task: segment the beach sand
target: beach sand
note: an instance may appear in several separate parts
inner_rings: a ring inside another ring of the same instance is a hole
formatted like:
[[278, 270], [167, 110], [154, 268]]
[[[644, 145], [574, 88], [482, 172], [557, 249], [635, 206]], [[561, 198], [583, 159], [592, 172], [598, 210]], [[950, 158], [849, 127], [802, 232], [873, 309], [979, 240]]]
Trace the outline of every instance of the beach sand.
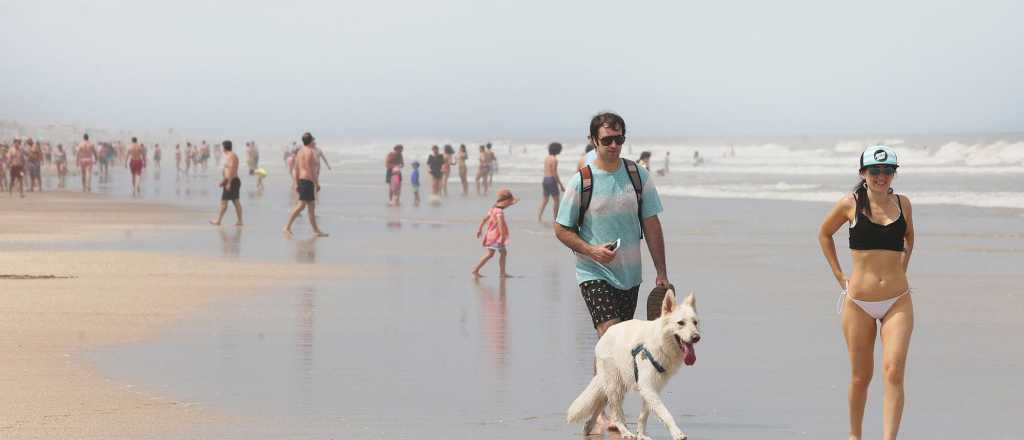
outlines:
[[[159, 396], [151, 391], [110, 381], [79, 357], [80, 353], [106, 346], [151, 338], [188, 315], [226, 298], [261, 292], [299, 280], [346, 276], [346, 269], [336, 266], [295, 265], [229, 261], [217, 258], [128, 250], [103, 250], [102, 246], [80, 245], [83, 249], [63, 250], [46, 249], [68, 239], [86, 243], [102, 241], [124, 234], [126, 227], [139, 234], [192, 228], [197, 219], [190, 209], [150, 203], [117, 201], [102, 196], [67, 193], [51, 193], [24, 199], [13, 199], [0, 205], [0, 242], [5, 249], [0, 255], [0, 387], [4, 391], [0, 407], [0, 439], [53, 438], [98, 439], [177, 437], [183, 429], [225, 420], [219, 412]], [[35, 249], [19, 249], [18, 243], [30, 243]]]

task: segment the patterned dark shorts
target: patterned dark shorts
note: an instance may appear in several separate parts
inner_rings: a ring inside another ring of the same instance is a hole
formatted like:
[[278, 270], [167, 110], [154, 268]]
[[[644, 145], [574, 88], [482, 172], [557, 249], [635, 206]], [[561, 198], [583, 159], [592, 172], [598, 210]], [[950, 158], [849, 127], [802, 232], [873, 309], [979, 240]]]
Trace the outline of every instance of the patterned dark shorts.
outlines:
[[580, 283], [581, 293], [590, 313], [595, 329], [602, 323], [615, 319], [622, 321], [627, 321], [633, 319], [638, 298], [639, 286], [626, 290], [621, 290], [613, 287], [607, 282], [603, 280], [593, 280]]

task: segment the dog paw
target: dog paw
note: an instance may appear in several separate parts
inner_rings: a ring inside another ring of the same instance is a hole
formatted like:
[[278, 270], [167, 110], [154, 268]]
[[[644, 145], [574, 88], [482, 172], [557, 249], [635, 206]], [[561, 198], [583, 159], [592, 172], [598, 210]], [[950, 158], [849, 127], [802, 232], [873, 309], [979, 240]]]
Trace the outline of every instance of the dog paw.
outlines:
[[681, 432], [677, 432], [672, 435], [673, 439], [674, 440], [685, 440], [687, 439], [687, 435], [685, 433]]
[[652, 437], [646, 435], [642, 433], [637, 433], [636, 435], [636, 439], [639, 440], [653, 440]]
[[632, 433], [628, 431], [625, 431], [620, 433], [620, 437], [623, 439], [628, 440], [636, 440], [637, 436]]

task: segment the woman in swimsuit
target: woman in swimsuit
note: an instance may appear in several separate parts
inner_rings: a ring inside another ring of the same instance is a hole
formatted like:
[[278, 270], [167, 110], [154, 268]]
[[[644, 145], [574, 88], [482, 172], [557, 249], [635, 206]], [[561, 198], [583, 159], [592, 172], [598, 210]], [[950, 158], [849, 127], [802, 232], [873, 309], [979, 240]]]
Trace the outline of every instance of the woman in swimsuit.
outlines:
[[468, 159], [468, 155], [465, 144], [461, 144], [458, 153], [456, 157], [458, 166], [459, 175], [463, 191], [462, 196], [468, 196], [468, 188], [467, 169], [466, 160]]
[[455, 151], [451, 145], [444, 145], [444, 162], [442, 166], [442, 183], [441, 192], [443, 196], [447, 196], [447, 190], [451, 167], [454, 163], [454, 155]]
[[[484, 145], [479, 146], [480, 151], [479, 156], [479, 164], [478, 171], [475, 178], [476, 187], [478, 195], [486, 194], [489, 187], [487, 177], [490, 173], [490, 160]], [[484, 186], [483, 194], [480, 187], [481, 180], [483, 180]]]
[[[906, 275], [914, 243], [914, 232], [911, 202], [905, 195], [895, 194], [891, 187], [898, 165], [896, 153], [887, 146], [874, 146], [865, 150], [860, 157], [860, 182], [851, 194], [844, 196], [829, 213], [820, 227], [818, 238], [824, 254], [841, 289], [840, 305], [843, 333], [847, 343], [851, 365], [851, 380], [848, 391], [850, 439], [861, 439], [863, 415], [874, 364], [873, 357], [877, 329], [880, 321], [882, 348], [882, 370], [885, 387], [883, 410], [883, 439], [895, 439], [899, 429], [904, 402], [904, 372], [914, 317], [909, 285]], [[849, 238], [853, 267], [850, 279], [844, 274], [837, 257], [833, 235], [845, 223], [850, 223]]]
[[65, 181], [67, 173], [67, 156], [62, 144], [57, 144], [54, 160], [58, 176], [58, 188], [62, 189], [65, 188]]

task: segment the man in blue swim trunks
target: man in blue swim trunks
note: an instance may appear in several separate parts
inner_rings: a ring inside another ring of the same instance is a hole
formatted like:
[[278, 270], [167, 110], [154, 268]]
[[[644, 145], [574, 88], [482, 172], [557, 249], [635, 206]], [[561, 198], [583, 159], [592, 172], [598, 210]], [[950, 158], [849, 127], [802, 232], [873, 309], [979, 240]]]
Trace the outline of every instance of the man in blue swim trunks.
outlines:
[[544, 170], [544, 175], [542, 183], [542, 203], [538, 212], [538, 222], [542, 222], [543, 213], [550, 198], [553, 202], [553, 218], [557, 218], [559, 208], [561, 192], [565, 191], [564, 186], [560, 180], [557, 169], [558, 164], [557, 157], [560, 153], [562, 149], [562, 144], [554, 142], [548, 146], [549, 154], [545, 159]]

